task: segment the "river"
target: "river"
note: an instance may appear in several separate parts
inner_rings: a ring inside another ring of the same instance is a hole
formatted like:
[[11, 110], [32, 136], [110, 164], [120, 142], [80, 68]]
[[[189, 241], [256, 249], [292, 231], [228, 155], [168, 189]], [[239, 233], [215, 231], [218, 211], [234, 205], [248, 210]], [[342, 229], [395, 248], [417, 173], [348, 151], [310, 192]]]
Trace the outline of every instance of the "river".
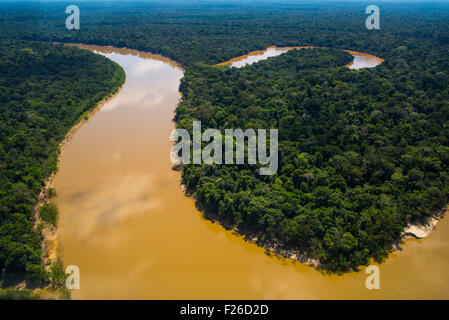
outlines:
[[366, 275], [363, 271], [339, 275], [325, 275], [306, 265], [286, 259], [266, 255], [263, 249], [215, 223], [205, 220], [195, 208], [194, 201], [184, 195], [180, 185], [180, 173], [173, 170], [168, 154], [172, 145], [168, 138], [175, 125], [172, 120], [180, 95], [177, 89], [184, 72], [181, 67], [167, 58], [133, 50], [91, 46], [80, 46], [104, 55], [120, 64], [126, 72], [126, 83], [116, 97], [102, 107], [73, 137], [61, 155], [59, 169], [52, 183], [58, 194], [56, 201], [60, 210], [58, 230], [58, 249], [64, 265], [77, 265], [80, 270], [80, 290], [72, 290], [72, 299], [368, 299], [449, 298], [449, 221], [443, 219], [429, 238], [421, 240], [407, 240], [402, 251], [394, 252], [386, 262], [380, 265], [380, 290], [368, 290], [365, 286]]
[[[253, 51], [244, 55], [236, 57], [227, 61], [217, 64], [218, 65], [228, 65], [239, 68], [245, 66], [245, 65], [254, 63], [261, 60], [276, 56], [293, 49], [304, 49], [319, 48], [321, 47], [307, 46], [283, 47], [270, 46], [263, 50]], [[378, 57], [370, 54], [358, 52], [356, 51], [344, 50], [349, 53], [354, 57], [353, 61], [345, 66], [351, 69], [356, 69], [369, 68], [374, 67], [384, 62], [384, 59]]]

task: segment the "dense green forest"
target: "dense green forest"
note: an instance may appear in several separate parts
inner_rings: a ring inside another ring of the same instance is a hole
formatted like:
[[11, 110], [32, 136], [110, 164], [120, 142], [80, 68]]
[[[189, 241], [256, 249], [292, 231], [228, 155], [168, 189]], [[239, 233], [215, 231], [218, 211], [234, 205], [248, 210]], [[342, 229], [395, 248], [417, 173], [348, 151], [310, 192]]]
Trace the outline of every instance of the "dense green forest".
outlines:
[[[146, 2], [80, 2], [81, 29], [69, 31], [65, 27], [65, 8], [69, 3], [0, 4], [0, 38], [11, 39], [89, 43], [131, 48], [163, 54], [183, 64], [187, 70], [181, 84], [184, 100], [177, 110], [176, 118], [178, 126], [188, 128], [193, 119], [202, 120], [203, 127], [234, 128], [280, 128], [280, 167], [277, 175], [261, 177], [253, 166], [184, 166], [183, 180], [208, 212], [215, 212], [221, 221], [237, 225], [242, 232], [256, 233], [262, 244], [278, 243], [320, 260], [328, 270], [345, 271], [367, 263], [370, 256], [382, 261], [392, 242], [399, 240], [401, 231], [408, 222], [421, 221], [443, 208], [449, 196], [448, 172], [449, 158], [449, 92], [449, 4], [381, 3], [381, 30], [366, 30], [365, 3], [319, 2], [248, 2], [150, 1]], [[265, 48], [270, 45], [286, 46], [311, 45], [368, 52], [384, 58], [385, 62], [376, 68], [357, 71], [342, 68], [349, 56], [340, 50], [295, 51], [240, 69], [209, 66], [253, 50]]]
[[[39, 193], [50, 174], [56, 170], [59, 145], [70, 128], [89, 110], [98, 102], [118, 89], [125, 77], [123, 70], [116, 64], [104, 57], [90, 53], [84, 50], [58, 45], [22, 41], [2, 40], [0, 44], [0, 280], [5, 286], [25, 279], [29, 285], [45, 285], [50, 279], [41, 259], [42, 226], [34, 226], [35, 219], [33, 211]], [[43, 205], [40, 211], [42, 220], [53, 225], [56, 223], [56, 209], [53, 204]]]

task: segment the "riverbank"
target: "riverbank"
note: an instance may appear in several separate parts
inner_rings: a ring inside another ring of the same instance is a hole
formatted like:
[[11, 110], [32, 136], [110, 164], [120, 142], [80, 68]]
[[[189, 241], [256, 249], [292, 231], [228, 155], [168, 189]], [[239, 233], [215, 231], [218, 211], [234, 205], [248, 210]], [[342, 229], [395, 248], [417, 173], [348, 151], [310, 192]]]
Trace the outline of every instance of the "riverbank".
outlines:
[[[236, 225], [228, 220], [221, 219], [216, 212], [206, 210], [202, 202], [198, 199], [194, 190], [188, 190], [185, 185], [181, 182], [180, 186], [185, 195], [192, 199], [195, 203], [196, 209], [201, 212], [204, 218], [214, 223], [218, 224], [227, 230], [231, 230], [234, 234], [243, 238], [247, 242], [254, 244], [259, 247], [263, 248], [268, 256], [274, 255], [278, 257], [286, 258], [291, 260], [300, 262], [301, 263], [320, 270], [325, 268], [318, 259], [311, 258], [304, 254], [300, 254], [297, 249], [283, 246], [278, 243], [264, 243], [258, 238], [257, 231], [246, 229], [241, 229]], [[173, 167], [172, 170], [179, 171], [183, 169], [177, 167]]]
[[[304, 254], [299, 253], [298, 249], [284, 246], [278, 243], [265, 243], [261, 242], [257, 235], [257, 232], [253, 230], [244, 230], [226, 220], [220, 218], [216, 212], [207, 211], [204, 206], [197, 198], [194, 190], [187, 190], [185, 185], [181, 182], [181, 188], [186, 195], [194, 200], [196, 207], [203, 215], [207, 219], [222, 226], [228, 230], [232, 230], [236, 235], [240, 236], [246, 241], [254, 244], [264, 249], [266, 254], [270, 256], [274, 255], [280, 258], [285, 258], [302, 263], [323, 272], [329, 273], [325, 266], [317, 259], [312, 258]], [[410, 239], [420, 239], [429, 237], [431, 233], [435, 230], [437, 225], [445, 216], [449, 211], [449, 204], [447, 207], [427, 220], [424, 224], [410, 224], [405, 227], [400, 239], [392, 243], [388, 251], [390, 254], [396, 251], [402, 251], [401, 244]], [[356, 269], [351, 269], [346, 272], [354, 272], [359, 271]], [[179, 168], [172, 168], [178, 172]]]
[[403, 239], [413, 238], [418, 239], [427, 238], [432, 232], [436, 227], [439, 222], [444, 218], [449, 211], [449, 204], [448, 206], [435, 215], [429, 218], [425, 223], [409, 224], [404, 230], [402, 234]]
[[[57, 249], [58, 245], [57, 238], [57, 226], [53, 226], [44, 222], [42, 232], [43, 237], [42, 246], [42, 254], [41, 259], [46, 270], [50, 271], [51, 266], [58, 260]], [[64, 150], [78, 130], [106, 104], [112, 100], [123, 88], [126, 82], [126, 74], [123, 82], [115, 91], [99, 102], [90, 110], [83, 114], [78, 121], [69, 131], [59, 146], [58, 164]], [[45, 184], [38, 197], [37, 203], [33, 210], [35, 219], [34, 224], [34, 228], [37, 228], [42, 222], [42, 221], [39, 215], [39, 209], [41, 206], [50, 202], [52, 198], [52, 193], [50, 190], [53, 184], [54, 178], [57, 173], [57, 171], [50, 175]]]

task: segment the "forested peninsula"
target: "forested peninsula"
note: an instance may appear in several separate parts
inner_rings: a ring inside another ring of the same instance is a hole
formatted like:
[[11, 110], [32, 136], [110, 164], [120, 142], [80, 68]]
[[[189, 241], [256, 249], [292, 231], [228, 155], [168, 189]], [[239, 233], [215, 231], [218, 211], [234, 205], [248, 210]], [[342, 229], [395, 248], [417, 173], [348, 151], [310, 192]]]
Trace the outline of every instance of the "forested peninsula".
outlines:
[[404, 227], [410, 222], [423, 221], [442, 210], [447, 203], [449, 152], [447, 145], [448, 91], [443, 72], [435, 76], [443, 77], [432, 84], [403, 72], [402, 68], [393, 68], [393, 72], [385, 72], [384, 66], [357, 72], [343, 67], [352, 57], [342, 50], [320, 49], [300, 49], [241, 68], [215, 67], [203, 66], [186, 74], [181, 86], [184, 100], [177, 110], [176, 121], [180, 127], [190, 130], [193, 119], [200, 119], [204, 127], [253, 129], [279, 128], [279, 170], [277, 175], [263, 176], [257, 175], [258, 165], [185, 165], [183, 172], [183, 180], [189, 192], [194, 193], [203, 210], [211, 217], [238, 229], [242, 233], [257, 238], [258, 243], [265, 246], [282, 248], [290, 255], [317, 260], [322, 268], [332, 271], [348, 271], [368, 263], [370, 258], [382, 261], [393, 243], [399, 240]]
[[[121, 67], [107, 58], [87, 51], [55, 44], [10, 40], [1, 40], [0, 45], [0, 245], [0, 281], [3, 287], [25, 281], [27, 287], [58, 286], [64, 279], [64, 273], [60, 269], [58, 262], [45, 259], [46, 254], [42, 246], [43, 240], [42, 229], [47, 225], [54, 228], [57, 218], [57, 208], [51, 204], [44, 204], [41, 208], [36, 208], [38, 197], [50, 175], [56, 171], [60, 145], [71, 128], [82, 119], [103, 99], [116, 92], [125, 80], [125, 75]], [[54, 190], [47, 190], [48, 197], [54, 196]]]

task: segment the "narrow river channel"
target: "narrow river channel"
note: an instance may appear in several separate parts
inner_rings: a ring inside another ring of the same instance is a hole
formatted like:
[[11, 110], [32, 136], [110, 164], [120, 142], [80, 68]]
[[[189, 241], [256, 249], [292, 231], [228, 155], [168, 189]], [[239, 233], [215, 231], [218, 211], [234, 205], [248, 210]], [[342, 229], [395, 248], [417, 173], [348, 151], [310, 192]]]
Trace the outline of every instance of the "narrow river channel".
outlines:
[[381, 290], [366, 290], [364, 267], [360, 272], [341, 275], [325, 275], [304, 264], [266, 255], [262, 249], [216, 224], [202, 218], [191, 199], [185, 196], [180, 186], [180, 173], [172, 170], [169, 154], [171, 146], [169, 136], [174, 127], [172, 120], [180, 96], [178, 89], [183, 73], [182, 68], [167, 58], [132, 50], [90, 46], [79, 46], [104, 55], [120, 64], [126, 72], [127, 80], [122, 90], [84, 125], [79, 129], [61, 155], [59, 170], [53, 184], [58, 193], [56, 200], [60, 210], [58, 237], [58, 249], [64, 265], [77, 265], [80, 269], [81, 289], [72, 291], [72, 299], [345, 299], [362, 299], [449, 298], [449, 222], [445, 218], [427, 240], [406, 240], [402, 251], [394, 252], [386, 262], [380, 265]]

